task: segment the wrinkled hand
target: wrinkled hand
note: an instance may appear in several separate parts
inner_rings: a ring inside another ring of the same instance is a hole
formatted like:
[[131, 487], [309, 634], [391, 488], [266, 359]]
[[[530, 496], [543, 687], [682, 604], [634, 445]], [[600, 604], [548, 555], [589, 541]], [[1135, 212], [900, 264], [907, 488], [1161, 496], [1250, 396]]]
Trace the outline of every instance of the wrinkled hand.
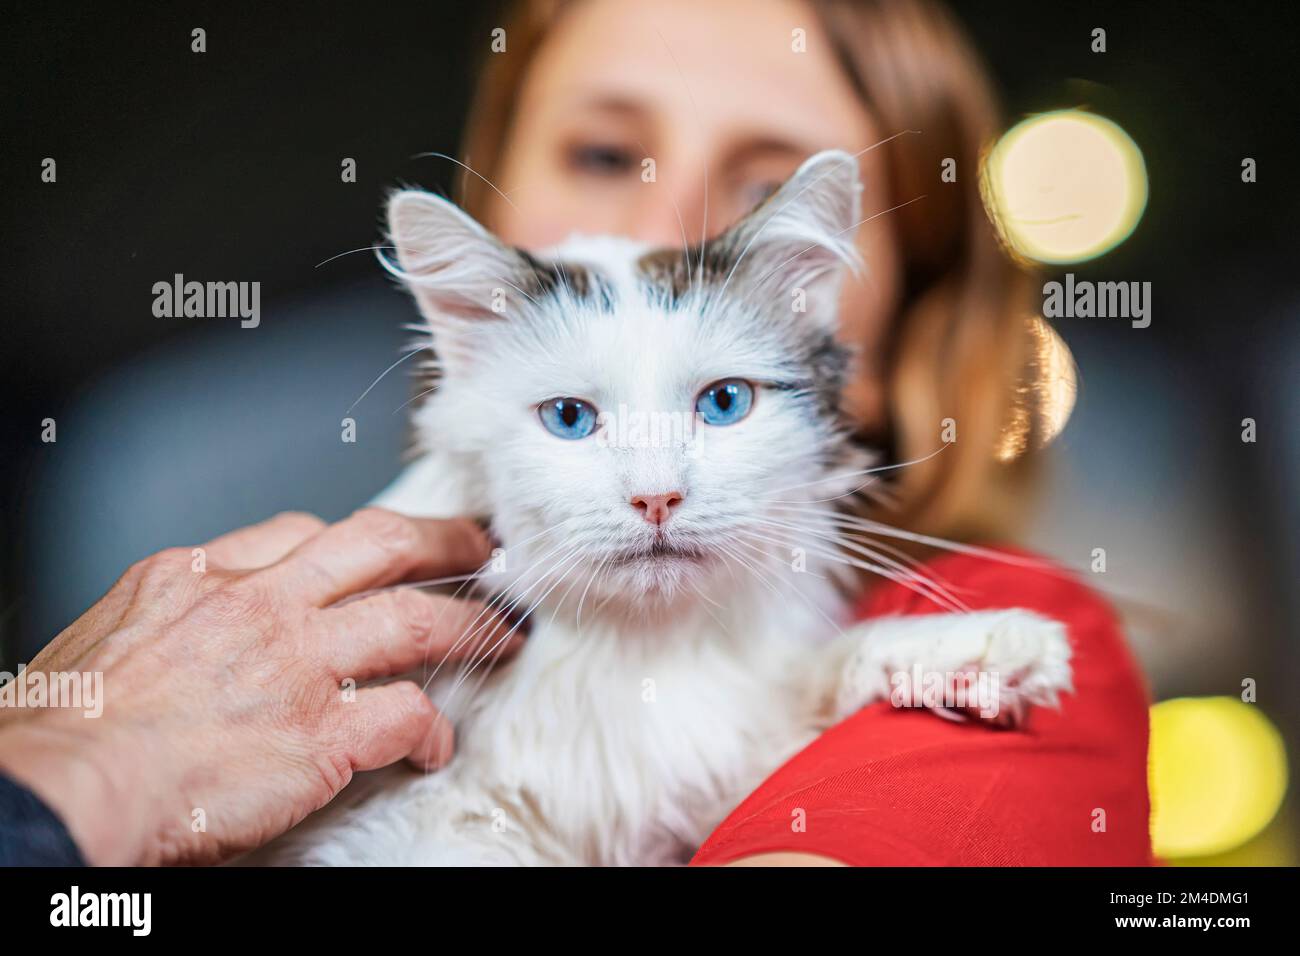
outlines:
[[[330, 527], [309, 515], [287, 514], [211, 541], [199, 556], [186, 547], [164, 551], [133, 566], [106, 595], [37, 656], [28, 671], [103, 672], [103, 716], [88, 720], [80, 710], [0, 707], [0, 770], [27, 785], [61, 816], [89, 862], [97, 864], [211, 863], [264, 844], [331, 800], [358, 770], [375, 769], [405, 758], [427, 768], [443, 764], [451, 753], [452, 729], [414, 682], [366, 686], [364, 682], [421, 668], [425, 662], [492, 646], [509, 629], [480, 604], [408, 589], [391, 590], [332, 607], [343, 598], [392, 583], [473, 571], [489, 557], [490, 543], [474, 522], [407, 518], [372, 507]], [[476, 620], [485, 626], [462, 649], [452, 648]]]

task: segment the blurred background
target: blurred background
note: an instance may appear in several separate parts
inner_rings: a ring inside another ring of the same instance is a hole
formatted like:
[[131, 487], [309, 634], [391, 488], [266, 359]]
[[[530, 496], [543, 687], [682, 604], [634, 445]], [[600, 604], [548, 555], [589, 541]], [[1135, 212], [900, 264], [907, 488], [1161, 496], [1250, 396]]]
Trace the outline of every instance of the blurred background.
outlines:
[[[206, 3], [147, 10], [47, 4], [7, 12], [0, 42], [4, 98], [4, 332], [0, 358], [3, 531], [0, 549], [0, 670], [13, 670], [98, 598], [130, 563], [165, 546], [194, 543], [289, 508], [341, 518], [391, 480], [403, 447], [408, 378], [388, 375], [354, 407], [358, 443], [339, 442], [340, 419], [397, 355], [414, 312], [366, 252], [340, 256], [376, 241], [383, 192], [400, 182], [451, 192], [454, 166], [418, 152], [456, 153], [472, 77], [497, 20], [495, 4], [429, 3], [408, 6], [336, 4], [302, 10]], [[1139, 331], [1116, 319], [1058, 319], [1052, 323], [1080, 367], [1074, 412], [1056, 442], [1029, 544], [1085, 570], [1103, 545], [1107, 568], [1089, 581], [1117, 599], [1154, 690], [1153, 751], [1157, 849], [1172, 861], [1296, 864], [1298, 796], [1285, 768], [1300, 766], [1300, 292], [1296, 230], [1297, 16], [1289, 6], [1245, 3], [951, 3], [1002, 86], [1010, 126], [1031, 121], [992, 153], [1010, 172], [997, 203], [1029, 203], [1055, 182], [1061, 150], [1094, 149], [1095, 204], [1127, 196], [1089, 235], [1057, 249], [1043, 233], [1011, 237], [1024, 254], [1051, 261], [1046, 277], [1151, 282], [1153, 324]], [[173, 275], [261, 281], [262, 327], [250, 334], [232, 320], [156, 319], [151, 287]], [[1106, 118], [1081, 142], [1063, 110]], [[357, 183], [340, 183], [340, 158], [357, 159]], [[206, 28], [208, 53], [190, 53], [189, 31]], [[57, 183], [41, 182], [43, 158], [57, 158]], [[1089, 49], [1095, 27], [1108, 33], [1104, 55]], [[1243, 159], [1256, 160], [1257, 182], [1242, 182]], [[42, 442], [43, 420], [56, 420], [57, 442]], [[1242, 442], [1243, 418], [1256, 421], [1256, 442]], [[1256, 703], [1242, 704], [1243, 681], [1254, 681]]]

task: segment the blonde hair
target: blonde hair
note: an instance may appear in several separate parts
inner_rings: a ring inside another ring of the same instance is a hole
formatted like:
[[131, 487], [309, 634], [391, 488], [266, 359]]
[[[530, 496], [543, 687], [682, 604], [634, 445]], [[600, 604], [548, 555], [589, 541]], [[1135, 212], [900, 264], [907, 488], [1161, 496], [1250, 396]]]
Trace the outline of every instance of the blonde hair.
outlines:
[[[1031, 322], [1029, 274], [1005, 253], [985, 211], [978, 174], [984, 153], [1003, 126], [989, 78], [948, 11], [929, 0], [808, 0], [832, 41], [838, 62], [881, 131], [920, 130], [921, 135], [902, 135], [885, 144], [891, 206], [926, 193], [926, 199], [893, 212], [903, 271], [902, 297], [880, 363], [887, 389], [886, 422], [862, 438], [884, 448], [894, 463], [921, 459], [942, 446], [942, 453], [889, 474], [890, 504], [865, 504], [866, 516], [925, 534], [968, 540], [1005, 537], [1012, 532], [1032, 469], [1032, 451], [1044, 429], [1040, 381], [1041, 332]], [[513, 123], [513, 108], [534, 57], [558, 16], [574, 0], [518, 0], [506, 22], [511, 52], [486, 58], [470, 113], [462, 152], [491, 181]], [[482, 179], [465, 176], [460, 200], [479, 219], [487, 213], [492, 192]], [[936, 182], [945, 159], [956, 160], [957, 182]], [[940, 445], [944, 419], [956, 422], [956, 442]]]

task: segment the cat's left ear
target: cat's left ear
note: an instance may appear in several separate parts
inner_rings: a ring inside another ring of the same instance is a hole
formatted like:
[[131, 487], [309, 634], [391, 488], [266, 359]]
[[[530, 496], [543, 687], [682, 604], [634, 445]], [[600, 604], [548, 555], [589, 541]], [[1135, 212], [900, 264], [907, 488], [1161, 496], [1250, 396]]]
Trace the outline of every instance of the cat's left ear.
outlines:
[[387, 204], [388, 233], [396, 253], [396, 264], [386, 261], [384, 265], [408, 286], [437, 335], [439, 327], [458, 320], [501, 317], [505, 300], [518, 284], [525, 265], [521, 256], [454, 204], [434, 194], [415, 190], [394, 192]]
[[722, 261], [737, 264], [731, 287], [745, 281], [750, 296], [772, 296], [774, 304], [786, 309], [803, 300], [806, 312], [827, 324], [835, 321], [838, 298], [846, 270], [856, 272], [861, 265], [855, 242], [859, 219], [861, 186], [856, 158], [841, 150], [829, 150], [811, 156], [773, 195], [715, 241], [726, 253]]

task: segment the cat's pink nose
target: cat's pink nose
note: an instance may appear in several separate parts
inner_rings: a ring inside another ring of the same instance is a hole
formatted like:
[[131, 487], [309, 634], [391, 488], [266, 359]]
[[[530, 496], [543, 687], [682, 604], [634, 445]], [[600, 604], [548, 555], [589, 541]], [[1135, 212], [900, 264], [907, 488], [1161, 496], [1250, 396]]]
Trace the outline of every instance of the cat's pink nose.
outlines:
[[630, 500], [632, 507], [641, 512], [646, 521], [656, 526], [661, 526], [665, 524], [670, 516], [672, 509], [683, 501], [683, 495], [679, 492], [673, 491], [668, 493], [647, 495], [634, 495]]

